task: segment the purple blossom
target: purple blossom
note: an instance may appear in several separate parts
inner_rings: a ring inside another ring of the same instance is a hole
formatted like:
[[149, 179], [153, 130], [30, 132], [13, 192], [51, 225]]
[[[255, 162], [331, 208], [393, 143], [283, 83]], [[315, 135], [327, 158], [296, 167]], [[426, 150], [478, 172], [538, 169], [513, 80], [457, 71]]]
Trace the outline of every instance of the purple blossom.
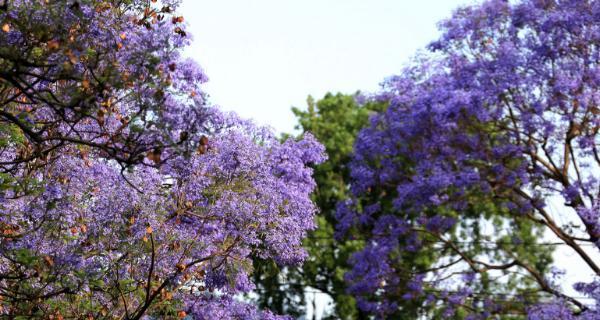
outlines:
[[[563, 238], [572, 232], [548, 214], [548, 199], [555, 198], [566, 204], [565, 214], [575, 212], [584, 226], [583, 237], [600, 244], [598, 205], [600, 163], [597, 156], [600, 94], [598, 76], [600, 2], [575, 0], [563, 1], [522, 0], [518, 1], [489, 0], [477, 5], [457, 9], [451, 18], [441, 23], [442, 37], [429, 46], [429, 52], [419, 57], [399, 75], [388, 78], [374, 99], [389, 102], [389, 109], [371, 118], [371, 125], [360, 132], [356, 141], [351, 169], [353, 199], [338, 206], [338, 234], [342, 236], [358, 229], [367, 239], [367, 245], [352, 257], [353, 268], [346, 274], [350, 289], [366, 312], [382, 317], [401, 311], [385, 307], [392, 301], [417, 298], [410, 288], [411, 280], [401, 280], [408, 274], [414, 276], [442, 277], [443, 271], [426, 271], [400, 263], [402, 255], [432, 255], [446, 263], [456, 254], [461, 262], [444, 269], [467, 272], [486, 273], [492, 264], [523, 272], [540, 288], [550, 292], [556, 302], [544, 299], [540, 305], [525, 305], [531, 319], [575, 319], [574, 313], [580, 310], [582, 319], [597, 317], [596, 307], [564, 296], [546, 279], [547, 270], [538, 270], [515, 257], [513, 251], [496, 249], [487, 256], [463, 248], [460, 241], [464, 236], [479, 233], [479, 222], [494, 216], [516, 223], [533, 223], [537, 231], [547, 229]], [[451, 317], [458, 308], [469, 313], [461, 304], [474, 300], [463, 290], [461, 294], [436, 296], [437, 300], [451, 306], [439, 312]], [[459, 289], [471, 279], [450, 276], [448, 281], [430, 284], [433, 290]], [[478, 315], [502, 313], [499, 303], [473, 304]], [[438, 242], [455, 244], [451, 254], [436, 256]], [[575, 289], [596, 299], [592, 284], [581, 284]], [[579, 255], [599, 277], [596, 262], [589, 262], [584, 253]], [[514, 239], [518, 224], [502, 229]], [[389, 232], [383, 225], [404, 227], [403, 232]], [[377, 203], [383, 207], [370, 213], [364, 209]], [[512, 246], [525, 246], [523, 242], [512, 241]]]
[[172, 317], [258, 319], [286, 319], [235, 300], [236, 295], [253, 290], [251, 263], [253, 258], [272, 259], [283, 265], [301, 263], [306, 255], [301, 243], [308, 230], [314, 228], [315, 207], [310, 197], [315, 185], [312, 166], [325, 160], [324, 147], [308, 134], [302, 138], [279, 141], [272, 132], [207, 104], [202, 85], [208, 78], [194, 61], [183, 58], [182, 51], [191, 41], [176, 10], [179, 1], [56, 1], [16, 0], [0, 10], [0, 22], [10, 24], [10, 31], [0, 31], [0, 47], [10, 55], [2, 55], [0, 81], [4, 94], [0, 114], [0, 191], [0, 317], [51, 318], [114, 317], [131, 319]]

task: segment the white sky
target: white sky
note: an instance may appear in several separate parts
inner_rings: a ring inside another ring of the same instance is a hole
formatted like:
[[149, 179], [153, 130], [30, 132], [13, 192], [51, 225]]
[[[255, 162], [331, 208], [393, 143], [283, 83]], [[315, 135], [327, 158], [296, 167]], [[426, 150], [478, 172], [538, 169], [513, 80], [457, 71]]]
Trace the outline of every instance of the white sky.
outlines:
[[187, 53], [201, 64], [210, 78], [205, 90], [211, 95], [211, 101], [228, 110], [234, 110], [245, 118], [251, 118], [260, 124], [273, 126], [279, 132], [290, 132], [295, 124], [290, 106], [305, 107], [306, 96], [322, 97], [327, 91], [349, 93], [357, 91], [373, 91], [384, 78], [400, 71], [417, 50], [436, 38], [438, 21], [449, 16], [455, 7], [473, 2], [467, 0], [212, 0], [184, 0], [181, 11], [189, 25], [188, 29], [194, 38], [194, 43]]
[[[349, 93], [357, 91], [375, 91], [384, 78], [400, 71], [414, 54], [439, 35], [436, 26], [437, 22], [450, 16], [453, 9], [460, 5], [473, 3], [473, 0], [220, 0], [184, 0], [180, 10], [189, 25], [187, 30], [194, 38], [194, 43], [186, 53], [202, 65], [210, 79], [205, 88], [212, 102], [263, 125], [268, 125], [280, 132], [292, 132], [296, 120], [290, 110], [291, 106], [304, 107], [308, 94], [320, 99], [327, 91]], [[589, 279], [589, 269], [581, 263], [571, 249], [562, 247], [554, 254], [557, 265], [568, 270], [564, 285], [567, 292], [573, 294], [570, 284], [583, 277]], [[325, 300], [317, 298], [317, 310], [322, 310]], [[559, 204], [556, 211], [562, 211]]]

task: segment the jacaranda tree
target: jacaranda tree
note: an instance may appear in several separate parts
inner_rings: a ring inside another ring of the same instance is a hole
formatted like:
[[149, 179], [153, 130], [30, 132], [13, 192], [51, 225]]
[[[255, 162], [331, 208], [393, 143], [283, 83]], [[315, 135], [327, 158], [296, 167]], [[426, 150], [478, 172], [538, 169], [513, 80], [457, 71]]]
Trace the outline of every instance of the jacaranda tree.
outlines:
[[295, 264], [306, 256], [300, 244], [307, 230], [312, 228], [315, 208], [309, 197], [315, 185], [309, 165], [324, 160], [323, 149], [309, 134], [301, 140], [278, 141], [270, 132], [208, 106], [200, 86], [207, 78], [195, 63], [180, 56], [189, 40], [182, 17], [175, 14], [178, 1], [114, 0], [53, 1], [17, 0], [2, 2], [0, 14], [0, 315], [7, 318], [82, 319], [169, 319], [275, 318], [270, 312], [258, 310], [234, 298], [236, 294], [253, 289], [250, 278], [252, 258], [271, 259], [280, 264]]
[[[549, 249], [542, 242], [557, 242], [573, 251], [578, 260], [574, 263], [586, 265], [592, 274], [600, 277], [600, 264], [590, 256], [590, 250], [598, 250], [600, 231], [600, 137], [600, 2], [589, 0], [526, 0], [518, 1], [488, 0], [478, 5], [458, 9], [451, 18], [441, 24], [443, 35], [404, 72], [386, 81], [382, 92], [373, 98], [390, 102], [388, 111], [372, 118], [371, 126], [360, 133], [355, 144], [355, 154], [351, 169], [355, 199], [340, 205], [338, 212], [338, 229], [341, 236], [352, 230], [359, 230], [369, 238], [364, 249], [352, 257], [353, 269], [347, 274], [350, 290], [357, 298], [362, 309], [382, 318], [401, 317], [401, 300], [422, 299], [427, 311], [426, 317], [486, 319], [490, 317], [544, 319], [599, 319], [600, 310], [583, 296], [598, 301], [600, 297], [600, 282], [586, 279], [574, 287], [580, 293], [574, 296], [566, 294], [554, 269], [530, 259], [530, 255]], [[404, 265], [406, 255], [433, 254], [437, 264], [424, 268]], [[506, 223], [496, 224], [497, 217], [502, 217]]]

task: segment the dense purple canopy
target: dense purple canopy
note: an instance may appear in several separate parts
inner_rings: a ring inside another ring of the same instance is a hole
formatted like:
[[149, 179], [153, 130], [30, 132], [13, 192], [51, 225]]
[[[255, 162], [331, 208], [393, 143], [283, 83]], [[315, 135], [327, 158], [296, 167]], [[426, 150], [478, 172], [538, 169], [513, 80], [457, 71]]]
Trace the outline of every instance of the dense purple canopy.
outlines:
[[309, 197], [315, 185], [310, 166], [324, 160], [324, 149], [312, 136], [281, 142], [269, 131], [208, 106], [200, 86], [207, 78], [195, 62], [181, 58], [181, 50], [190, 42], [181, 17], [174, 14], [178, 1], [21, 1], [10, 1], [0, 11], [0, 187], [0, 315], [47, 318], [182, 318], [188, 315], [197, 319], [220, 318], [276, 318], [233, 299], [236, 294], [251, 290], [251, 257], [276, 260], [279, 264], [295, 264], [305, 259], [301, 242], [307, 230], [313, 228], [314, 206]]
[[[600, 2], [581, 0], [526, 0], [515, 2], [492, 0], [457, 10], [452, 18], [440, 24], [444, 34], [403, 73], [387, 80], [382, 92], [374, 98], [391, 102], [388, 111], [372, 118], [371, 127], [363, 130], [357, 140], [352, 168], [353, 191], [357, 199], [339, 206], [339, 235], [355, 227], [370, 235], [366, 247], [353, 257], [354, 267], [348, 274], [350, 289], [358, 298], [363, 309], [383, 317], [398, 310], [397, 291], [403, 291], [405, 299], [423, 298], [428, 303], [444, 302], [446, 315], [470, 313], [472, 319], [485, 318], [491, 313], [502, 313], [494, 296], [482, 297], [467, 286], [491, 270], [514, 271], [526, 275], [544, 293], [557, 301], [528, 308], [531, 319], [568, 319], [576, 312], [586, 319], [598, 318], [596, 307], [566, 296], [549, 275], [508, 252], [490, 256], [472, 255], [462, 250], [453, 232], [474, 232], [471, 225], [459, 225], [455, 222], [475, 217], [489, 217], [489, 212], [501, 213], [517, 223], [525, 221], [547, 229], [548, 233], [572, 248], [593, 273], [600, 275], [598, 264], [582, 248], [582, 243], [600, 243], [600, 156], [599, 149], [600, 107]], [[398, 270], [403, 252], [421, 253], [431, 247], [427, 240], [441, 242], [456, 260], [440, 260], [437, 267], [410, 275], [414, 279], [405, 285], [406, 270]], [[595, 283], [575, 287], [581, 294], [597, 299]], [[565, 203], [558, 220], [548, 211], [550, 201]], [[392, 191], [392, 213], [382, 210], [383, 200]], [[515, 288], [504, 297], [526, 298]], [[572, 228], [557, 221], [572, 221], [583, 227]], [[493, 210], [483, 204], [490, 199], [494, 205]], [[521, 241], [517, 235], [512, 235], [514, 243]]]

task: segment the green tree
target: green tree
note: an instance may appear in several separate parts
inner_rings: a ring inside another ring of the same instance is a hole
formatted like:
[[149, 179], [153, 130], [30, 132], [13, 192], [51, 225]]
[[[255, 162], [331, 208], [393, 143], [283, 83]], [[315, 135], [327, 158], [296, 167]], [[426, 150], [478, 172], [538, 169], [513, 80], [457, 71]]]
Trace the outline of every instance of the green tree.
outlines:
[[314, 196], [315, 203], [319, 206], [321, 213], [316, 217], [317, 228], [305, 241], [305, 247], [309, 253], [309, 257], [302, 269], [303, 278], [308, 285], [330, 295], [334, 302], [334, 307], [330, 318], [341, 318], [346, 319], [357, 318], [359, 314], [355, 304], [354, 298], [347, 294], [344, 279], [344, 275], [348, 268], [348, 260], [351, 254], [362, 246], [362, 240], [335, 241], [334, 237], [335, 215], [337, 203], [348, 197], [350, 176], [348, 167], [356, 135], [363, 127], [367, 126], [369, 117], [373, 113], [382, 111], [386, 108], [386, 103], [369, 103], [361, 105], [356, 102], [359, 93], [354, 95], [332, 94], [328, 93], [320, 100], [315, 103], [311, 96], [307, 99], [308, 107], [307, 111], [303, 111], [296, 108], [292, 109], [298, 120], [297, 128], [305, 132], [310, 132], [325, 145], [329, 160], [315, 168], [315, 180], [318, 186]]
[[331, 297], [335, 304], [326, 317], [331, 318], [354, 319], [360, 317], [354, 298], [345, 293], [344, 273], [348, 270], [348, 260], [351, 254], [361, 247], [361, 240], [335, 241], [334, 236], [335, 214], [337, 202], [348, 197], [349, 173], [348, 166], [355, 138], [359, 130], [367, 125], [370, 114], [384, 110], [385, 103], [369, 103], [361, 105], [356, 102], [357, 94], [352, 95], [327, 93], [322, 99], [315, 101], [310, 95], [307, 100], [308, 107], [306, 111], [296, 108], [291, 109], [299, 121], [296, 127], [302, 133], [310, 132], [325, 146], [329, 158], [326, 162], [316, 167], [314, 176], [318, 186], [313, 199], [321, 210], [315, 222], [318, 227], [307, 238], [304, 244], [309, 256], [303, 267], [281, 269], [275, 264], [255, 263], [255, 279], [258, 284], [259, 304], [277, 312], [298, 316], [305, 313], [305, 293], [317, 290]]

